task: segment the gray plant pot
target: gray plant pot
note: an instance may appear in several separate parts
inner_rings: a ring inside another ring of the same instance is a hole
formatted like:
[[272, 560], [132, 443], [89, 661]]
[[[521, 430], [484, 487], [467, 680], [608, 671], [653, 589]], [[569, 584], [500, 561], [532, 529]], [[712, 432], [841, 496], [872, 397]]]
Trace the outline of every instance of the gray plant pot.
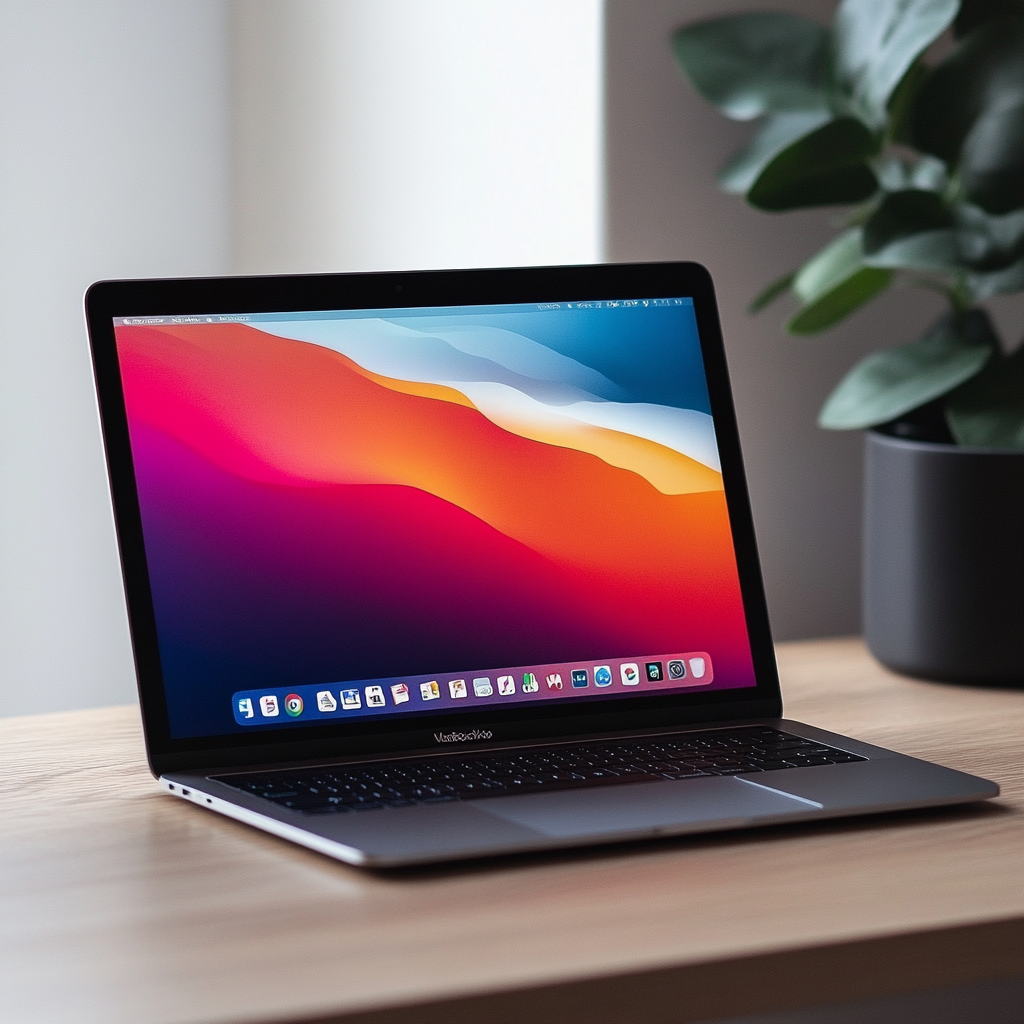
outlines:
[[978, 448], [907, 440], [871, 431], [866, 433], [863, 612], [865, 639], [875, 658], [896, 671], [923, 678], [959, 683], [1024, 685], [1024, 451]]

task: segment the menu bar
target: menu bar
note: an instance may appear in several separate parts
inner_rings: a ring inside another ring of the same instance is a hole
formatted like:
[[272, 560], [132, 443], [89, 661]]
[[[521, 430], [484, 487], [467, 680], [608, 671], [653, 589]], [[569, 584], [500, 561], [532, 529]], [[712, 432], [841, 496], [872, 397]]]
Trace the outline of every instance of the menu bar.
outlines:
[[173, 326], [207, 324], [254, 323], [381, 318], [386, 319], [400, 319], [404, 317], [482, 315], [518, 313], [594, 310], [622, 310], [679, 307], [692, 307], [694, 301], [689, 297], [633, 298], [592, 300], [564, 302], [392, 308], [296, 311], [260, 313], [206, 313], [186, 315], [161, 315], [112, 318], [115, 326]]

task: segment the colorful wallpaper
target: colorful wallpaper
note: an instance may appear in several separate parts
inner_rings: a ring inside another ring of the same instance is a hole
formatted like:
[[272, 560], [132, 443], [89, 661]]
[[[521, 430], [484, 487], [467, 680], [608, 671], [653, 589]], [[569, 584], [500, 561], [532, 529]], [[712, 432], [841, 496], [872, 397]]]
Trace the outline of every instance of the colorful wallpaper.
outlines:
[[[618, 342], [607, 318], [530, 313], [126, 326], [116, 328], [172, 731], [180, 737], [236, 731], [229, 698], [235, 690], [604, 658], [635, 651], [707, 650], [715, 661], [715, 688], [754, 685], [714, 435], [690, 305], [674, 309], [624, 312]], [[664, 404], [674, 376], [678, 405]]]

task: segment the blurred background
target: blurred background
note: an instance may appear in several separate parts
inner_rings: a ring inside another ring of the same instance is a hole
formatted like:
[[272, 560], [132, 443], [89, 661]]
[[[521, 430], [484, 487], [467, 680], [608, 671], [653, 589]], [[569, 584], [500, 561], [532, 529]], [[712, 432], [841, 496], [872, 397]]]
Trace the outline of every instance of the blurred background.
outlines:
[[787, 8], [827, 21], [832, 3], [774, 0], [429, 0], [3, 0], [0, 17], [0, 716], [127, 702], [136, 697], [130, 648], [82, 311], [82, 295], [91, 281], [113, 277], [340, 271], [670, 259], [696, 259], [710, 267], [717, 285], [773, 625], [778, 640], [852, 633], [859, 629], [860, 435], [818, 431], [816, 411], [845, 368], [880, 340], [909, 341], [940, 302], [926, 294], [893, 293], [822, 340], [783, 336], [779, 309], [751, 319], [744, 308], [761, 287], [815, 251], [829, 234], [828, 213], [791, 215], [776, 220], [718, 192], [713, 174], [746, 134], [695, 96], [673, 63], [668, 34], [681, 23], [734, 9]]

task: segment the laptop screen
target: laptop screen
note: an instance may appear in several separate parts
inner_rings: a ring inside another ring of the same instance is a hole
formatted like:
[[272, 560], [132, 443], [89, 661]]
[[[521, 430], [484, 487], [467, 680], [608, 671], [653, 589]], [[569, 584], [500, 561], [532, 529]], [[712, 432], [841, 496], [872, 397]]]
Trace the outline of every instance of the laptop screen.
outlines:
[[264, 730], [290, 730], [370, 717], [452, 715], [529, 702], [611, 702], [646, 696], [755, 686], [755, 678], [693, 303], [682, 297], [505, 305], [118, 318], [114, 322], [171, 736], [177, 739]]

